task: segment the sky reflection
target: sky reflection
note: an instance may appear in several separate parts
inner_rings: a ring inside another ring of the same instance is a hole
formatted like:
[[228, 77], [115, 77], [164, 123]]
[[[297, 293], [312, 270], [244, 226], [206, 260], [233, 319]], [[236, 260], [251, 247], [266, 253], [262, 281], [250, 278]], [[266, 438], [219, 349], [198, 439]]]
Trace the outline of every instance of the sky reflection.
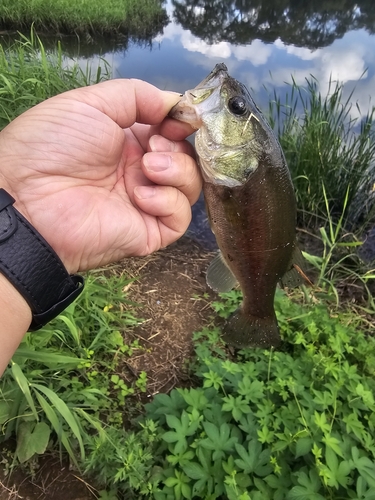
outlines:
[[[230, 74], [252, 89], [255, 98], [261, 107], [268, 107], [268, 95], [263, 86], [271, 92], [275, 89], [282, 102], [293, 78], [299, 85], [312, 75], [318, 80], [320, 89], [324, 95], [328, 90], [330, 78], [344, 83], [344, 98], [355, 88], [352, 100], [353, 104], [358, 103], [363, 116], [368, 111], [375, 88], [374, 70], [375, 64], [375, 36], [371, 36], [364, 30], [350, 31], [327, 47], [314, 50], [284, 44], [279, 38], [274, 44], [267, 44], [257, 39], [246, 45], [234, 45], [224, 41], [214, 44], [207, 43], [172, 21], [164, 30], [163, 34], [155, 38], [151, 48], [143, 48], [132, 44], [125, 53], [109, 53], [104, 56], [112, 66], [114, 77], [132, 77], [144, 79], [162, 88], [171, 89], [182, 92], [193, 87], [204, 78], [217, 62], [225, 62], [228, 67]], [[172, 20], [173, 10], [169, 1], [167, 10]], [[353, 106], [353, 117], [360, 116], [359, 110]]]

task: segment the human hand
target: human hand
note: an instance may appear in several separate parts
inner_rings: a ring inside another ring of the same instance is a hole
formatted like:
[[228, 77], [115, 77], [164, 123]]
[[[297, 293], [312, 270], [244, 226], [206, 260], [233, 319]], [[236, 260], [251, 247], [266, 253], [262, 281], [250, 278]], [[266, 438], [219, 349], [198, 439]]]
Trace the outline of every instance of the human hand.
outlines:
[[94, 268], [127, 256], [145, 255], [171, 243], [180, 237], [187, 229], [191, 216], [190, 206], [197, 200], [201, 189], [201, 180], [194, 158], [193, 148], [185, 139], [193, 130], [185, 124], [164, 117], [179, 99], [177, 94], [162, 91], [140, 80], [114, 80], [104, 83], [64, 93], [41, 103], [17, 118], [0, 133], [0, 187], [4, 187], [16, 200], [16, 207], [42, 235], [57, 253], [70, 273]]

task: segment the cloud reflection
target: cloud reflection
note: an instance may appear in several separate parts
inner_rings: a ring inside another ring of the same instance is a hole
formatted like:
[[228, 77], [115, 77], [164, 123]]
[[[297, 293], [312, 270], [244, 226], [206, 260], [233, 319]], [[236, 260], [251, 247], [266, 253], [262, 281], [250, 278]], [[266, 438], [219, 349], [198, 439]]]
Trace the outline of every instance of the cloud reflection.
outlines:
[[[353, 104], [359, 101], [362, 115], [367, 112], [369, 99], [374, 90], [374, 77], [370, 78], [366, 68], [375, 66], [375, 37], [369, 35], [363, 31], [349, 32], [329, 46], [313, 50], [306, 48], [287, 45], [279, 39], [273, 44], [267, 44], [255, 39], [250, 45], [233, 45], [228, 42], [210, 44], [193, 35], [189, 30], [185, 30], [179, 25], [171, 23], [157, 39], [162, 45], [164, 40], [172, 40], [176, 43], [180, 43], [182, 48], [186, 52], [185, 57], [191, 63], [210, 70], [216, 62], [223, 61], [227, 64], [232, 75], [243, 82], [254, 90], [260, 90], [264, 85], [286, 90], [286, 82], [291, 83], [292, 77], [297, 84], [302, 84], [312, 75], [318, 80], [320, 91], [324, 94], [328, 92], [330, 80], [337, 81], [348, 84], [345, 90], [347, 95], [356, 87], [353, 96]], [[359, 116], [359, 111], [353, 108], [353, 115]]]
[[[328, 91], [330, 79], [345, 83], [344, 95], [346, 99], [355, 88], [352, 98], [353, 108], [353, 117], [362, 116], [367, 113], [371, 96], [375, 90], [375, 37], [362, 30], [348, 32], [341, 38], [336, 40], [330, 46], [313, 50], [306, 48], [287, 45], [278, 39], [272, 44], [257, 40], [245, 45], [235, 45], [226, 41], [210, 44], [176, 23], [170, 22], [164, 29], [163, 33], [154, 38], [152, 48], [147, 48], [131, 45], [123, 52], [105, 53], [104, 58], [109, 61], [114, 76], [141, 78], [158, 86], [182, 92], [193, 87], [206, 76], [216, 63], [223, 62], [227, 64], [230, 74], [245, 84], [256, 93], [255, 98], [262, 108], [267, 108], [269, 95], [264, 89], [264, 85], [271, 93], [274, 89], [282, 102], [293, 78], [299, 85], [312, 75], [318, 80], [320, 90], [324, 94]], [[173, 9], [169, 1], [166, 7], [171, 20], [173, 16]], [[98, 58], [91, 60], [94, 72], [98, 62]], [[361, 111], [359, 112], [355, 105], [358, 101]], [[86, 67], [86, 59], [81, 66]]]

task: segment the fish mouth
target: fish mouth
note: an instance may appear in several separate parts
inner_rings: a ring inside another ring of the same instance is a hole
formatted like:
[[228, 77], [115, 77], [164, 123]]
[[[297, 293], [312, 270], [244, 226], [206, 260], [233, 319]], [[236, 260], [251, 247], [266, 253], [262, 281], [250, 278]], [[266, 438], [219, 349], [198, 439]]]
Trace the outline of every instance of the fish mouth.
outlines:
[[199, 105], [208, 99], [215, 91], [219, 91], [224, 81], [230, 78], [228, 72], [227, 66], [223, 63], [218, 63], [208, 76], [193, 89], [186, 91], [181, 100], [173, 107], [169, 113], [169, 117], [188, 123], [195, 129], [199, 129], [202, 124], [201, 112], [199, 108]]
[[221, 85], [224, 81], [229, 78], [228, 70], [227, 66], [223, 63], [218, 63], [220, 64], [216, 64], [214, 68], [209, 75], [196, 86], [196, 89], [222, 86]]

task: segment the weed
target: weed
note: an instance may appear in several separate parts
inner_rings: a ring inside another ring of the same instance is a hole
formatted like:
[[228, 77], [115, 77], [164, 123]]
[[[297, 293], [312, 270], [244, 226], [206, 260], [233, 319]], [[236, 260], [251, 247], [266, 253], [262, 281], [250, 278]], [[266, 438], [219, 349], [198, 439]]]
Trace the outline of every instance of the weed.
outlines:
[[135, 383], [136, 387], [143, 393], [145, 393], [147, 389], [147, 374], [145, 371], [141, 371], [136, 382]]
[[60, 44], [53, 50], [47, 52], [39, 38], [35, 34], [34, 30], [31, 30], [30, 39], [24, 36], [11, 47], [6, 50], [0, 45], [0, 130], [16, 117], [31, 107], [46, 99], [62, 92], [87, 85], [91, 83], [96, 83], [109, 78], [109, 69], [105, 62], [98, 69], [96, 74], [92, 75], [88, 65], [84, 72], [76, 62], [69, 67], [63, 56]]
[[[329, 499], [367, 497], [375, 494], [375, 445], [373, 434], [375, 423], [374, 380], [375, 340], [348, 324], [346, 318], [333, 318], [324, 306], [305, 308], [292, 302], [281, 292], [277, 294], [277, 315], [284, 339], [284, 349], [279, 352], [260, 350], [241, 350], [239, 362], [235, 363], [217, 354], [221, 348], [219, 337], [213, 345], [213, 335], [198, 335], [196, 373], [202, 378], [202, 385], [194, 389], [176, 389], [168, 396], [157, 396], [147, 408], [147, 416], [158, 424], [164, 444], [161, 450], [163, 473], [153, 497], [157, 500], [177, 498], [196, 498], [213, 499], [225, 496], [230, 499], [281, 499], [293, 500], [299, 498]], [[233, 297], [229, 297], [230, 307], [233, 303]]]
[[289, 167], [291, 171], [296, 189], [298, 207], [305, 222], [325, 214], [325, 201], [322, 190], [323, 181], [330, 206], [330, 213], [336, 221], [344, 211], [343, 203], [346, 198], [346, 209], [344, 226], [356, 226], [370, 220], [375, 214], [373, 184], [375, 156], [375, 147], [373, 121], [375, 116], [373, 107], [362, 120], [351, 118], [351, 93], [347, 99], [343, 101], [343, 84], [330, 82], [326, 97], [319, 92], [317, 81], [312, 77], [306, 80], [306, 86], [298, 86], [294, 81], [284, 103], [275, 95], [270, 100], [270, 119], [278, 134]]
[[[319, 228], [320, 237], [323, 247], [323, 251], [321, 256], [312, 255], [307, 252], [303, 252], [304, 258], [315, 268], [318, 273], [315, 280], [315, 287], [326, 293], [334, 295], [337, 307], [341, 300], [338, 287], [342, 287], [344, 283], [350, 283], [364, 292], [366, 306], [368, 311], [375, 312], [375, 305], [369, 285], [372, 274], [372, 272], [366, 269], [359, 256], [354, 250], [363, 244], [358, 241], [353, 233], [348, 233], [343, 230], [343, 222], [349, 194], [349, 188], [347, 191], [343, 203], [343, 211], [336, 223], [330, 214], [329, 207], [329, 203], [324, 184], [322, 184], [322, 191], [326, 208], [327, 218], [326, 225]], [[362, 294], [359, 302], [363, 302]]]
[[[194, 499], [295, 500], [304, 498], [334, 500], [341, 498], [372, 498], [375, 492], [375, 442], [373, 436], [375, 428], [374, 374], [375, 358], [375, 339], [366, 335], [352, 316], [345, 314], [333, 316], [323, 304], [305, 307], [293, 302], [283, 292], [277, 291], [276, 310], [283, 338], [283, 348], [279, 351], [255, 349], [239, 351], [237, 362], [229, 359], [217, 329], [208, 328], [194, 335], [197, 356], [191, 370], [201, 379], [195, 388], [175, 389], [168, 395], [159, 393], [146, 408], [145, 420], [141, 420], [139, 429], [118, 439], [107, 438], [95, 447], [95, 455], [91, 453], [89, 470], [94, 471], [104, 483], [127, 498], [152, 498], [157, 500]], [[238, 306], [240, 298], [238, 293], [223, 294], [224, 302], [214, 307], [224, 315]], [[142, 471], [142, 480], [135, 471]]]
[[[74, 451], [78, 445], [81, 460], [85, 459], [85, 443], [90, 439], [90, 428], [102, 429], [104, 411], [108, 424], [122, 422], [122, 408], [127, 396], [134, 393], [136, 387], [128, 387], [115, 371], [124, 352], [129, 352], [135, 346], [126, 346], [120, 332], [139, 322], [123, 305], [126, 301], [123, 290], [128, 281], [124, 278], [96, 276], [88, 276], [85, 288], [78, 300], [72, 304], [55, 320], [37, 332], [27, 334], [0, 382], [0, 420], [3, 431], [2, 442], [15, 433], [17, 438], [16, 456], [21, 463], [45, 451], [53, 430], [58, 441], [69, 454], [72, 461], [78, 466], [77, 455]], [[142, 374], [137, 382], [140, 391], [145, 387], [145, 378]]]
[[88, 451], [85, 463], [86, 473], [95, 474], [96, 478], [111, 491], [114, 496], [120, 489], [127, 499], [139, 499], [141, 494], [148, 498], [153, 488], [150, 478], [151, 472], [156, 473], [158, 469], [155, 465], [155, 458], [154, 454], [156, 447], [160, 445], [160, 439], [157, 435], [156, 425], [151, 421], [147, 420], [139, 426], [138, 432], [130, 432], [119, 428], [111, 427], [95, 436], [88, 442]]

